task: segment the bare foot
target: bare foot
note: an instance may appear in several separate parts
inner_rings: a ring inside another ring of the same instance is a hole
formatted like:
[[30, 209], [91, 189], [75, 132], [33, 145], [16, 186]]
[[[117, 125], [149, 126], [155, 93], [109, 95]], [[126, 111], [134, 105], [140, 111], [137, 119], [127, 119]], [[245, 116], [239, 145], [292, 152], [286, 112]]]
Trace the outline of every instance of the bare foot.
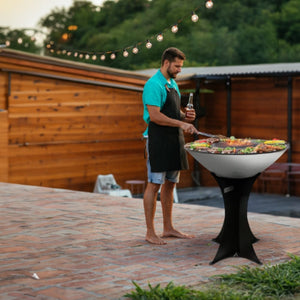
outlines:
[[164, 240], [159, 237], [155, 235], [149, 236], [151, 235], [146, 235], [146, 239], [145, 237], [146, 241], [147, 241], [152, 244], [160, 245], [164, 245], [167, 244]]
[[172, 237], [186, 239], [190, 239], [196, 237], [193, 235], [185, 234], [177, 230], [174, 229], [169, 231], [164, 231], [164, 232], [162, 236], [163, 237]]

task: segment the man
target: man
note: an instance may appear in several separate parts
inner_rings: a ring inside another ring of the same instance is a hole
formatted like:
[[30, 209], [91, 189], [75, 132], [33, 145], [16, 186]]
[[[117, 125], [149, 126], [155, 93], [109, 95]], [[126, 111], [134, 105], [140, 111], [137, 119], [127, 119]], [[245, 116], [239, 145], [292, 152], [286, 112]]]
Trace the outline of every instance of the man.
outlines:
[[192, 134], [197, 133], [197, 129], [190, 123], [194, 121], [195, 117], [195, 109], [181, 111], [180, 102], [180, 94], [179, 89], [174, 79], [181, 70], [185, 57], [184, 53], [176, 48], [169, 48], [164, 51], [161, 61], [161, 66], [157, 73], [146, 82], [143, 93], [144, 115], [144, 119], [148, 126], [144, 134], [148, 138], [146, 142], [148, 156], [147, 161], [148, 177], [148, 181], [146, 189], [144, 193], [144, 207], [147, 230], [146, 235], [146, 240], [151, 243], [160, 245], [167, 244], [164, 240], [156, 234], [154, 226], [154, 219], [156, 208], [156, 203], [158, 192], [161, 186], [160, 196], [163, 215], [163, 237], [191, 238], [192, 236], [182, 233], [174, 228], [172, 222], [173, 192], [175, 186], [179, 181], [180, 170], [188, 169], [187, 155], [184, 149], [184, 139], [183, 132]]

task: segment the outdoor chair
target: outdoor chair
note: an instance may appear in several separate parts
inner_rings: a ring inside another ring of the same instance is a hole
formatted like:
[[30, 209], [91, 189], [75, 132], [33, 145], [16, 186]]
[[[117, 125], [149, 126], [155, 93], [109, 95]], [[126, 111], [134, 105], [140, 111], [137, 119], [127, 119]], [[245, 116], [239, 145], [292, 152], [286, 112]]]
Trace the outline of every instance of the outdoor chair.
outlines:
[[132, 195], [129, 189], [122, 189], [117, 183], [113, 175], [114, 174], [109, 174], [105, 175], [98, 175], [96, 181], [94, 188], [94, 193], [108, 194], [109, 195], [115, 196], [128, 197], [132, 198]]

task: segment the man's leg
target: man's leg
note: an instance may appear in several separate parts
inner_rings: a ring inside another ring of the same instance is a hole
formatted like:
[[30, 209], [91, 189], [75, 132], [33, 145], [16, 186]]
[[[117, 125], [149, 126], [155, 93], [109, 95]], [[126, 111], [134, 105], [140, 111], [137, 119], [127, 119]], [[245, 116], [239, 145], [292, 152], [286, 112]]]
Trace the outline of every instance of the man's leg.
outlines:
[[155, 231], [154, 224], [154, 219], [156, 208], [156, 202], [159, 189], [160, 185], [148, 182], [146, 189], [144, 193], [144, 208], [146, 224], [147, 229], [146, 236], [146, 240], [151, 243], [161, 245], [166, 244], [166, 242], [158, 236], [157, 235]]
[[173, 193], [175, 185], [175, 183], [168, 180], [166, 180], [164, 184], [162, 186], [160, 196], [162, 208], [163, 216], [163, 233], [162, 237], [167, 237], [188, 238], [192, 238], [195, 236], [184, 234], [177, 230], [173, 227], [172, 217], [173, 201]]

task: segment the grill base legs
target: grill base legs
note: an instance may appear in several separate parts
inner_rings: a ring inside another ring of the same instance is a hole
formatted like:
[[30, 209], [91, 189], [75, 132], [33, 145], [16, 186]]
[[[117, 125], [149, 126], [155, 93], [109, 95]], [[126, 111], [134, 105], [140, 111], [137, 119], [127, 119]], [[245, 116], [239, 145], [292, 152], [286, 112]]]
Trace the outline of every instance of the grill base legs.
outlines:
[[249, 225], [247, 216], [248, 202], [249, 197], [253, 184], [258, 176], [260, 174], [247, 178], [236, 179], [219, 177], [214, 174], [212, 174], [220, 186], [222, 193], [224, 202], [225, 216], [222, 228], [218, 236], [213, 241], [220, 243], [219, 248], [215, 257], [209, 264], [213, 264], [225, 258], [236, 256], [246, 258], [259, 264], [262, 264], [256, 255], [252, 244], [258, 241], [252, 232]]

